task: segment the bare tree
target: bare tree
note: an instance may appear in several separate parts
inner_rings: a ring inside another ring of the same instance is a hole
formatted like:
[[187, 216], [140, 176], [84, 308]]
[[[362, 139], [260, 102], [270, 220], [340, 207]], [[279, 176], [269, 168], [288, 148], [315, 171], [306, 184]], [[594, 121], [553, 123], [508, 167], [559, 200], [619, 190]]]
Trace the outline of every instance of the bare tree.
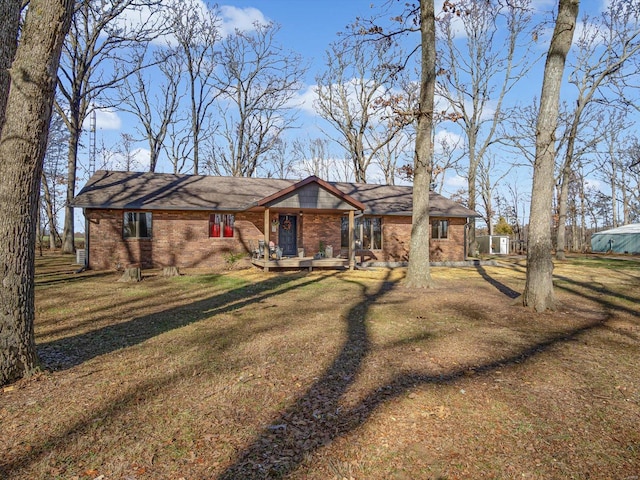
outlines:
[[173, 173], [183, 173], [187, 167], [188, 159], [192, 156], [194, 145], [190, 134], [191, 130], [178, 119], [168, 124], [168, 142], [164, 142], [164, 149], [173, 168]]
[[384, 176], [384, 183], [388, 185], [394, 185], [399, 161], [409, 155], [407, 148], [413, 143], [411, 138], [399, 132], [391, 141], [386, 143], [378, 152], [376, 159], [376, 163], [381, 169]]
[[[212, 106], [220, 94], [220, 90], [215, 81], [215, 70], [219, 66], [216, 48], [220, 38], [218, 13], [216, 8], [200, 9], [201, 3], [197, 0], [187, 0], [179, 2], [175, 2], [171, 8], [171, 34], [176, 43], [176, 55], [186, 76], [189, 107], [188, 117], [190, 146], [186, 146], [183, 140], [173, 136], [171, 150], [175, 170], [183, 155], [187, 150], [192, 155], [193, 167], [192, 171], [195, 176], [199, 174], [201, 144], [214, 129], [210, 116]], [[181, 128], [173, 128], [174, 135]]]
[[624, 173], [625, 169], [623, 165], [624, 160], [624, 156], [623, 152], [628, 148], [625, 144], [624, 137], [626, 128], [629, 124], [629, 120], [625, 112], [617, 109], [610, 109], [607, 121], [601, 124], [603, 139], [603, 147], [596, 153], [597, 163], [597, 169], [600, 178], [608, 184], [611, 192], [612, 208], [612, 227], [617, 227], [621, 224], [618, 214], [618, 210], [619, 192], [626, 197], [626, 191], [620, 177]]
[[483, 217], [486, 223], [489, 235], [493, 235], [493, 218], [496, 213], [493, 206], [493, 201], [495, 189], [500, 183], [510, 172], [513, 167], [509, 167], [498, 175], [495, 174], [498, 170], [498, 163], [493, 156], [485, 155], [479, 165], [478, 174], [480, 197], [482, 201], [484, 213]]
[[[580, 195], [585, 189], [575, 182], [584, 181], [584, 176], [576, 174], [577, 165], [581, 164], [582, 157], [588, 155], [595, 150], [602, 137], [601, 123], [602, 119], [600, 111], [592, 106], [583, 116], [577, 136], [573, 140], [573, 157], [572, 166], [568, 177], [563, 169], [563, 165], [572, 125], [574, 112], [570, 103], [565, 101], [560, 104], [559, 108], [557, 133], [554, 149], [555, 153], [556, 175], [555, 180], [556, 198], [554, 222], [557, 251], [565, 242], [564, 232], [557, 232], [570, 220], [574, 248], [582, 248], [584, 227], [580, 227], [581, 234], [577, 230], [579, 225], [584, 225], [577, 215], [581, 210], [574, 201], [584, 199]], [[509, 109], [507, 117], [500, 127], [502, 131], [500, 143], [510, 148], [516, 152], [516, 161], [511, 163], [513, 168], [534, 166], [535, 158], [535, 147], [538, 110], [534, 100], [534, 104], [525, 106], [517, 105]], [[578, 198], [573, 198], [569, 194], [569, 205], [562, 186], [564, 181], [568, 181], [568, 188], [578, 194]], [[572, 215], [568, 214], [567, 208], [573, 209]], [[564, 213], [564, 219], [560, 220], [560, 215]], [[561, 212], [561, 205], [565, 206]], [[575, 247], [576, 242], [581, 245]], [[525, 161], [517, 160], [521, 158]]]
[[295, 170], [302, 175], [313, 175], [326, 180], [332, 180], [332, 173], [333, 165], [332, 156], [329, 149], [330, 143], [329, 139], [323, 138], [312, 138], [300, 139], [293, 140], [292, 150], [291, 154], [296, 163]]
[[275, 40], [281, 27], [273, 23], [261, 24], [256, 22], [252, 31], [236, 31], [221, 41], [220, 68], [216, 75], [220, 98], [219, 106], [220, 130], [216, 140], [214, 166], [219, 174], [250, 177], [255, 174], [266, 154], [277, 147], [282, 132], [293, 125], [296, 119], [296, 111], [291, 101], [301, 86], [301, 81], [307, 69], [300, 55], [283, 49]]
[[326, 71], [316, 77], [317, 85], [315, 107], [319, 115], [326, 120], [335, 131], [335, 135], [330, 135], [344, 150], [351, 159], [356, 182], [366, 183], [368, 167], [383, 148], [389, 143], [410, 123], [414, 121], [413, 106], [406, 106], [410, 101], [407, 93], [394, 89], [401, 84], [398, 77], [403, 66], [404, 54], [385, 38], [367, 40], [351, 35], [332, 44], [326, 54]]
[[[154, 59], [151, 63], [155, 64], [162, 75], [162, 80], [158, 79], [157, 71], [153, 75], [153, 82], [147, 69], [143, 68], [146, 62], [144, 51], [138, 57], [141, 63], [140, 67], [129, 77], [125, 78], [118, 88], [119, 108], [136, 116], [140, 123], [138, 130], [147, 141], [150, 153], [149, 160], [149, 171], [154, 173], [170, 125], [175, 119], [182, 95], [178, 89], [183, 75], [183, 66], [181, 62], [177, 61], [175, 49], [156, 49], [152, 54]], [[153, 85], [153, 93], [149, 86]]]
[[545, 65], [536, 133], [536, 154], [534, 168], [528, 239], [526, 284], [522, 298], [524, 306], [532, 307], [537, 312], [555, 308], [555, 298], [553, 288], [553, 267], [551, 233], [550, 229], [554, 181], [555, 147], [555, 134], [558, 118], [560, 92], [566, 59], [571, 46], [578, 12], [579, 0], [559, 0], [558, 13]]
[[430, 241], [429, 200], [433, 163], [433, 144], [431, 140], [433, 136], [436, 74], [435, 21], [434, 0], [420, 0], [421, 61], [422, 69], [421, 73], [419, 109], [417, 113], [416, 137], [414, 169], [412, 227], [410, 245], [410, 255], [406, 281], [407, 287], [422, 288], [432, 287], [433, 283], [430, 271]]
[[118, 167], [123, 170], [128, 172], [140, 170], [140, 163], [135, 159], [134, 145], [135, 139], [131, 134], [125, 133], [121, 133], [119, 142], [116, 151], [118, 159]]
[[289, 144], [283, 139], [279, 138], [275, 143], [273, 147], [266, 155], [265, 167], [263, 167], [264, 175], [268, 178], [297, 178], [297, 171], [295, 167], [295, 161], [291, 156], [290, 152], [291, 148]]
[[634, 68], [625, 69], [625, 64], [640, 51], [640, 3], [635, 0], [631, 2], [627, 0], [612, 0], [603, 14], [592, 22], [586, 16], [583, 21], [584, 27], [577, 41], [577, 51], [575, 64], [569, 78], [569, 82], [577, 87], [577, 98], [567, 136], [567, 144], [563, 164], [561, 168], [558, 229], [557, 234], [557, 250], [556, 257], [561, 260], [565, 258], [565, 232], [567, 201], [571, 166], [575, 158], [575, 146], [587, 109], [592, 102], [606, 99], [602, 94], [602, 89], [608, 81], [622, 82], [628, 76], [638, 74]]
[[[458, 149], [460, 145], [446, 134], [441, 136], [435, 136], [433, 140], [434, 146], [434, 154], [431, 189], [436, 192], [441, 194], [443, 190], [447, 172], [453, 171], [457, 171], [461, 157]], [[413, 180], [413, 165], [408, 163], [397, 168], [397, 174], [402, 178], [406, 180]], [[464, 202], [467, 202], [465, 190], [464, 197]]]
[[[480, 163], [493, 144], [499, 140], [498, 127], [504, 116], [504, 100], [520, 79], [524, 78], [537, 61], [534, 42], [530, 41], [538, 35], [533, 26], [529, 0], [517, 0], [506, 2], [479, 0], [461, 0], [454, 2], [445, 2], [442, 14], [438, 18], [439, 43], [438, 60], [439, 80], [437, 93], [447, 101], [452, 118], [456, 118], [464, 133], [468, 163], [467, 173], [469, 208], [475, 210], [477, 198], [477, 174]], [[475, 242], [475, 220], [471, 219], [468, 241], [470, 246]], [[507, 36], [504, 41], [497, 41], [497, 35]], [[459, 39], [460, 29], [464, 35], [464, 42]]]
[[524, 250], [524, 244], [525, 240], [522, 220], [524, 219], [526, 207], [526, 199], [519, 189], [519, 183], [517, 179], [513, 179], [511, 182], [507, 183], [508, 196], [502, 195], [497, 196], [500, 200], [499, 212], [506, 220], [512, 229], [512, 238], [515, 242], [514, 251], [521, 254]]
[[62, 43], [68, 30], [74, 2], [70, 0], [31, 0], [18, 41], [18, 26], [21, 0], [8, 0], [1, 3], [0, 13], [7, 14], [0, 25], [0, 38], [7, 42], [2, 45], [0, 56], [3, 66], [9, 66], [9, 75], [0, 75], [0, 179], [0, 263], [1, 267], [0, 310], [0, 386], [30, 374], [38, 367], [34, 330], [35, 308], [35, 245], [39, 190], [56, 82], [55, 73], [58, 67]]
[[631, 137], [626, 143], [627, 147], [623, 154], [624, 161], [620, 181], [620, 187], [623, 193], [623, 223], [626, 224], [640, 221], [640, 170], [639, 166], [640, 152], [640, 142], [637, 137]]
[[62, 188], [65, 184], [66, 151], [65, 147], [68, 143], [68, 132], [61, 118], [53, 112], [49, 128], [47, 147], [43, 165], [42, 180], [41, 202], [47, 223], [44, 228], [49, 230], [49, 246], [52, 251], [61, 243], [61, 237], [58, 230], [58, 213], [64, 206], [64, 192]]
[[[514, 167], [533, 166], [535, 159], [535, 145], [539, 103], [538, 98], [534, 97], [531, 103], [526, 105], [517, 104], [507, 109], [504, 120], [500, 124], [499, 143], [516, 153], [516, 160], [513, 164]], [[558, 123], [561, 134], [556, 137], [555, 149], [557, 159], [566, 146], [566, 134], [570, 120], [569, 105], [565, 102], [561, 102], [559, 106]]]
[[[56, 110], [64, 120], [69, 132], [67, 179], [67, 194], [63, 234], [63, 252], [71, 254], [74, 250], [74, 217], [71, 205], [75, 192], [79, 144], [84, 121], [92, 110], [96, 107], [96, 103], [106, 90], [112, 88], [139, 67], [140, 61], [122, 56], [136, 51], [129, 48], [150, 40], [157, 32], [153, 24], [131, 25], [119, 21], [126, 13], [158, 2], [160, 0], [114, 0], [108, 3], [90, 0], [75, 2], [75, 9], [69, 34], [65, 42], [58, 72], [58, 87], [59, 97], [56, 101]], [[115, 65], [132, 67], [127, 69], [111, 68]], [[108, 64], [109, 69], [101, 68]]]

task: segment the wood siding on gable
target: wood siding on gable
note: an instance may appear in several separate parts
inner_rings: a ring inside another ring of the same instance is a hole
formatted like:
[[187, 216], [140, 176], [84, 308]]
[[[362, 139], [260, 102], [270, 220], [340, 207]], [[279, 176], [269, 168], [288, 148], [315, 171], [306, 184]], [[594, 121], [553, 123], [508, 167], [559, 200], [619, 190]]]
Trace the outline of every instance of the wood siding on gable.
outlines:
[[316, 183], [310, 183], [281, 198], [280, 198], [269, 204], [269, 208], [306, 209], [333, 210], [355, 210], [355, 207], [351, 205], [332, 193], [326, 190]]

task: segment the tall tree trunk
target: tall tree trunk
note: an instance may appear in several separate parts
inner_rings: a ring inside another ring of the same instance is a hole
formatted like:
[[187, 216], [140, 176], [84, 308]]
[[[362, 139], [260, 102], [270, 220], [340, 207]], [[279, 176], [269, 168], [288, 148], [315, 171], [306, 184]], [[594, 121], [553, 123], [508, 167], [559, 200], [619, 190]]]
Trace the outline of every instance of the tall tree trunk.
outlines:
[[523, 305], [530, 307], [539, 312], [555, 308], [551, 233], [552, 208], [554, 184], [555, 136], [559, 107], [559, 99], [566, 58], [572, 42], [579, 6], [579, 0], [559, 0], [558, 15], [545, 66], [536, 133], [536, 156], [534, 166], [532, 194], [530, 212], [529, 241], [527, 252], [527, 268], [525, 288], [523, 295]]
[[74, 210], [71, 204], [75, 195], [75, 189], [77, 169], [77, 160], [79, 139], [81, 134], [79, 112], [77, 116], [71, 115], [72, 127], [69, 132], [67, 171], [67, 181], [65, 211], [63, 231], [63, 238], [62, 253], [71, 254], [75, 252], [75, 233]]
[[4, 123], [6, 105], [9, 93], [10, 79], [10, 68], [16, 52], [19, 26], [20, 12], [22, 4], [22, 0], [0, 0], [0, 17], [2, 20], [2, 25], [0, 28], [0, 127], [0, 135], [2, 132], [2, 127]]
[[41, 181], [43, 189], [43, 197], [42, 199], [46, 213], [49, 226], [49, 247], [51, 251], [55, 250], [56, 246], [56, 241], [58, 234], [56, 224], [56, 220], [53, 207], [51, 193], [47, 181], [46, 176], [43, 172]]
[[615, 156], [617, 152], [611, 152], [611, 159], [612, 171], [610, 181], [611, 196], [612, 208], [612, 226], [616, 229], [619, 225], [619, 219], [617, 203], [617, 184], [618, 180], [617, 175], [616, 160]]
[[[468, 171], [468, 198], [467, 207], [472, 210], [476, 210], [476, 199], [477, 191], [476, 187], [477, 177], [477, 166], [472, 168], [471, 165]], [[469, 218], [469, 223], [467, 241], [468, 243], [467, 250], [471, 256], [475, 256], [477, 251], [476, 230], [476, 218], [474, 217]], [[477, 165], [478, 161], [471, 159], [475, 156], [470, 154], [470, 165], [473, 164]]]
[[421, 54], [421, 80], [420, 99], [416, 133], [413, 190], [413, 213], [409, 263], [406, 281], [406, 286], [414, 288], [430, 288], [433, 284], [430, 272], [429, 254], [430, 240], [429, 209], [429, 195], [432, 176], [433, 160], [433, 147], [432, 138], [435, 83], [436, 79], [435, 70], [436, 61], [435, 42], [435, 27], [434, 0], [421, 0], [420, 4]]
[[190, 84], [191, 106], [191, 132], [193, 139], [193, 175], [199, 175], [199, 164], [200, 120], [198, 116], [198, 110], [195, 96], [196, 80], [193, 74], [191, 59], [189, 59]]
[[69, 28], [74, 2], [70, 0], [31, 0], [10, 72], [11, 79], [4, 115], [5, 120], [0, 139], [0, 243], [3, 247], [0, 251], [1, 284], [0, 291], [0, 386], [27, 375], [38, 366], [34, 333], [35, 304], [34, 299], [35, 241], [39, 190], [56, 82], [56, 75], [63, 40]]
[[565, 250], [566, 240], [566, 230], [567, 216], [568, 198], [571, 173], [570, 165], [566, 164], [561, 174], [561, 180], [560, 191], [558, 199], [558, 222], [556, 238], [556, 258], [562, 261], [566, 260]]
[[628, 194], [627, 187], [627, 183], [626, 178], [625, 169], [624, 166], [621, 170], [621, 181], [620, 183], [622, 199], [623, 217], [622, 224], [625, 225], [630, 223], [630, 198]]
[[581, 223], [580, 234], [580, 249], [582, 252], [586, 251], [585, 247], [586, 241], [586, 204], [584, 186], [584, 178], [581, 174], [580, 195], [580, 219]]

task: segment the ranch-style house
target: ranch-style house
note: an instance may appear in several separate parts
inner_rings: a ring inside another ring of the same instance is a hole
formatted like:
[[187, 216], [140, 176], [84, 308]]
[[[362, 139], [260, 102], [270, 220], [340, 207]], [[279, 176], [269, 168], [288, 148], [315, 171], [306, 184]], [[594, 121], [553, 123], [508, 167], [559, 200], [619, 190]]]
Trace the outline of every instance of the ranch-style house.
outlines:
[[[83, 209], [85, 220], [85, 265], [92, 269], [117, 269], [137, 265], [143, 268], [178, 267], [220, 268], [230, 254], [246, 253], [256, 265], [265, 268], [305, 266], [351, 267], [360, 262], [404, 263], [408, 260], [412, 217], [412, 187], [334, 182], [327, 182], [313, 175], [300, 181], [279, 179], [108, 171], [101, 170], [95, 173], [74, 199], [73, 207]], [[466, 230], [469, 218], [478, 216], [475, 212], [432, 191], [430, 195], [431, 261], [463, 261], [466, 257]]]

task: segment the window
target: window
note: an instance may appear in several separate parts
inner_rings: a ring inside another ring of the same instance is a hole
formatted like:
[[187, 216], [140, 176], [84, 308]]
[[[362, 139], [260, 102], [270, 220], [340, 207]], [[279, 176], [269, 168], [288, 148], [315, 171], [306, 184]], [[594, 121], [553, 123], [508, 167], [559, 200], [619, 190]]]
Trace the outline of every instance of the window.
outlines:
[[124, 211], [123, 228], [123, 238], [152, 238], [152, 212], [132, 212]]
[[432, 239], [444, 239], [448, 238], [448, 232], [449, 220], [434, 220], [432, 223]]
[[[382, 235], [381, 231], [382, 221], [382, 217], [360, 217], [354, 219], [355, 232], [356, 248], [369, 249], [382, 249]], [[348, 229], [349, 223], [348, 218], [342, 217], [341, 222], [341, 247], [349, 248], [349, 233]]]
[[209, 221], [209, 236], [213, 238], [233, 238], [234, 234], [234, 225], [235, 219], [233, 214], [211, 214]]

